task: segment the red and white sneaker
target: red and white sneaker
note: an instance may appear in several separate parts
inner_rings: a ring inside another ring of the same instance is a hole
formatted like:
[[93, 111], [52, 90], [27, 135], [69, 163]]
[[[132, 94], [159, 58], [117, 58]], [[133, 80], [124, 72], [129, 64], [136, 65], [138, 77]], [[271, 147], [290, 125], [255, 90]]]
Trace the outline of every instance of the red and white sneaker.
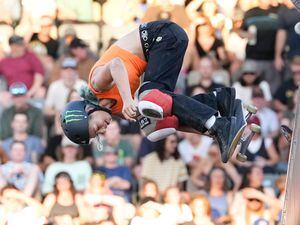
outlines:
[[140, 127], [142, 131], [149, 141], [155, 142], [163, 139], [172, 134], [176, 133], [176, 132], [178, 128], [178, 119], [175, 115], [166, 117], [161, 120], [156, 120], [145, 117], [141, 115], [138, 117], [138, 121], [140, 125]]
[[138, 108], [140, 113], [144, 116], [153, 119], [159, 120], [165, 118], [163, 117], [171, 116], [172, 110], [173, 101], [172, 97], [162, 92], [157, 89], [153, 89], [148, 92], [144, 95], [142, 93], [142, 96], [138, 104]]

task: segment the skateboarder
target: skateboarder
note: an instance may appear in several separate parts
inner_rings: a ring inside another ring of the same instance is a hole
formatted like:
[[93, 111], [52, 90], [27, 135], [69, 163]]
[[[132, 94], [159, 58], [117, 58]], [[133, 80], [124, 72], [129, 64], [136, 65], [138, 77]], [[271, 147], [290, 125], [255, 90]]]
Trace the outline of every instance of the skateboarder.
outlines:
[[[234, 150], [242, 131], [235, 121], [243, 119], [232, 116], [235, 96], [235, 90], [231, 88], [216, 89], [213, 93], [198, 95], [193, 98], [173, 93], [182, 64], [183, 59], [188, 43], [188, 38], [184, 30], [175, 23], [168, 21], [155, 21], [140, 25], [139, 28], [124, 36], [108, 49], [92, 69], [89, 76], [89, 90], [85, 90], [83, 96], [85, 100], [72, 102], [67, 105], [61, 116], [61, 124], [66, 135], [74, 142], [81, 144], [89, 144], [89, 139], [103, 133], [111, 120], [111, 114], [120, 116], [130, 121], [139, 120], [141, 128], [150, 140], [156, 141], [169, 135], [179, 130], [200, 133], [207, 133], [216, 139], [220, 145], [222, 161], [227, 162]], [[138, 89], [138, 106], [136, 107], [133, 96]], [[140, 86], [140, 77], [144, 74], [143, 81]], [[219, 112], [221, 116], [217, 117]]]

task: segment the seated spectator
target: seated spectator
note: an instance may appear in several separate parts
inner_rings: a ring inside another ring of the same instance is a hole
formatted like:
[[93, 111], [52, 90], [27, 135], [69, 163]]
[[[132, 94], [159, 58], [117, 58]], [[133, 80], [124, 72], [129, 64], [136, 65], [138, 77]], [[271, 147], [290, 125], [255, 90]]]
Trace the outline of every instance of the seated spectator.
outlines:
[[26, 86], [22, 83], [15, 83], [10, 86], [10, 92], [12, 96], [13, 104], [12, 106], [4, 110], [1, 117], [0, 122], [0, 139], [3, 140], [12, 137], [13, 133], [11, 126], [11, 122], [14, 116], [18, 112], [26, 112], [29, 118], [28, 133], [29, 135], [33, 135], [38, 137], [42, 137], [43, 131], [42, 133], [43, 127], [43, 115], [40, 109], [37, 108], [28, 103], [29, 98], [27, 94], [28, 94]]
[[45, 223], [43, 212], [43, 206], [36, 200], [26, 195], [18, 190], [12, 185], [7, 185], [1, 190], [0, 199], [1, 199], [0, 206], [0, 225], [18, 225], [22, 224], [27, 225], [39, 225]]
[[262, 80], [261, 76], [258, 71], [257, 68], [256, 64], [254, 61], [246, 60], [242, 68], [242, 73], [238, 81], [236, 81], [233, 85], [233, 86], [236, 90], [236, 97], [240, 99], [246, 104], [252, 104], [251, 98], [252, 98], [253, 93], [253, 88], [258, 86], [262, 90], [264, 97], [267, 102], [270, 102], [272, 99], [272, 97], [269, 84], [266, 81]]
[[72, 55], [76, 60], [78, 64], [78, 70], [79, 78], [83, 80], [88, 81], [88, 77], [91, 69], [96, 61], [96, 57], [91, 51], [86, 43], [82, 40], [78, 38], [74, 38], [70, 44], [69, 47]]
[[50, 35], [51, 30], [53, 25], [53, 21], [51, 17], [47, 16], [42, 16], [40, 20], [40, 31], [37, 33], [33, 33], [30, 39], [30, 43], [33, 42], [39, 42], [45, 46], [47, 51], [47, 55], [55, 59], [57, 58], [58, 45], [58, 41], [52, 38]]
[[192, 168], [196, 167], [201, 159], [207, 158], [208, 151], [210, 146], [213, 141], [210, 137], [202, 135], [189, 133], [185, 133], [184, 136], [185, 138], [179, 143], [178, 148], [181, 157], [185, 163], [186, 164], [191, 168]]
[[96, 172], [92, 176], [86, 189], [83, 196], [88, 215], [89, 220], [87, 224], [98, 224], [114, 216], [115, 221], [123, 224], [125, 220], [131, 219], [134, 215], [134, 207], [130, 203], [126, 203], [122, 197], [115, 195], [113, 195], [109, 188], [105, 175], [103, 173]]
[[221, 162], [219, 146], [216, 142], [212, 142], [214, 143], [210, 146], [208, 153], [208, 158], [204, 159], [202, 159], [191, 173], [190, 181], [187, 186], [189, 192], [195, 192], [200, 191], [205, 189], [205, 186], [209, 178], [210, 170], [211, 172], [214, 167], [219, 167], [223, 169], [226, 173], [226, 184], [230, 183], [231, 186], [228, 188], [234, 190], [232, 191], [236, 191], [239, 189], [241, 182], [241, 177], [235, 167], [230, 161], [225, 164]]
[[77, 193], [76, 192], [73, 182], [70, 176], [67, 172], [60, 172], [55, 175], [55, 181], [53, 185], [53, 192], [48, 194], [45, 198], [43, 203], [45, 210], [46, 215], [49, 223], [56, 225], [68, 224], [79, 224], [85, 221], [86, 216], [82, 196]]
[[275, 198], [273, 198], [254, 188], [245, 188], [240, 192], [242, 200], [233, 204], [232, 209], [232, 213], [233, 225], [261, 224], [275, 224], [275, 220], [277, 219], [280, 209], [280, 201]]
[[[134, 158], [134, 151], [130, 143], [126, 140], [122, 139], [122, 137], [119, 123], [115, 120], [113, 120], [107, 127], [106, 131], [104, 135], [104, 143], [103, 141], [104, 146], [102, 147], [106, 148], [107, 147], [114, 148], [118, 156], [118, 165], [124, 165], [128, 167], [132, 167], [133, 166]], [[103, 165], [103, 154], [106, 154], [102, 151], [99, 151], [95, 149], [94, 148], [93, 154], [94, 152], [94, 157], [96, 160], [96, 165], [99, 166]]]
[[204, 17], [195, 27], [194, 35], [194, 41], [190, 43], [189, 47], [187, 51], [187, 55], [185, 60], [185, 64], [190, 66], [191, 64], [193, 67], [193, 69], [197, 69], [198, 63], [200, 59], [208, 56], [216, 58], [219, 61], [224, 65], [228, 63], [227, 60], [227, 56], [224, 45], [223, 41], [219, 39], [215, 36], [215, 30], [212, 25], [208, 18]]
[[212, 212], [212, 219], [218, 224], [226, 224], [231, 222], [231, 218], [229, 215], [229, 209], [232, 202], [232, 193], [228, 191], [228, 187], [226, 181], [227, 175], [225, 170], [221, 167], [213, 167], [208, 176], [207, 186], [208, 196], [207, 196], [211, 206]]
[[145, 197], [147, 198], [142, 199], [138, 207], [137, 208], [137, 212], [135, 217], [131, 220], [130, 225], [162, 225], [160, 224], [169, 225], [176, 225], [175, 223], [170, 220], [170, 218], [166, 217], [161, 213], [163, 209], [163, 206], [155, 201], [154, 199], [150, 197]]
[[14, 83], [21, 82], [25, 84], [28, 90], [29, 91], [25, 94], [29, 97], [34, 97], [39, 90], [42, 86], [44, 78], [44, 70], [42, 65], [40, 61], [35, 54], [27, 50], [23, 38], [19, 36], [15, 35], [9, 38], [9, 43], [11, 50], [10, 54], [6, 57], [0, 61], [0, 74], [3, 75], [7, 82], [8, 86], [10, 86]]
[[169, 221], [175, 224], [180, 224], [186, 222], [192, 221], [193, 216], [190, 207], [182, 202], [181, 196], [178, 187], [170, 187], [165, 191], [164, 198], [164, 202], [162, 211], [162, 215], [167, 218], [169, 218]]
[[252, 103], [257, 107], [258, 111], [257, 111], [256, 115], [259, 119], [261, 123], [261, 133], [262, 137], [266, 137], [273, 138], [277, 136], [279, 131], [279, 122], [278, 115], [269, 107], [269, 103], [266, 100], [262, 90], [258, 87], [255, 87], [252, 92]]
[[[72, 41], [76, 36], [76, 32], [73, 26], [71, 25], [69, 25], [64, 31], [59, 40], [59, 45], [58, 54], [59, 58], [63, 57], [64, 56], [69, 55], [70, 51], [69, 46]], [[51, 77], [51, 82], [57, 79], [57, 76], [54, 76], [54, 78]]]
[[296, 91], [300, 82], [300, 56], [295, 56], [292, 60], [290, 67], [292, 75], [292, 76], [293, 77], [288, 80], [283, 82], [279, 87], [275, 94], [274, 99], [274, 106], [276, 110], [280, 113], [282, 113], [286, 111], [293, 111], [293, 110], [295, 106], [294, 102], [295, 103], [294, 99], [296, 95]]
[[0, 166], [0, 184], [3, 188], [3, 185], [12, 184], [28, 196], [33, 196], [38, 190], [41, 175], [38, 166], [34, 164], [25, 161], [26, 151], [26, 146], [24, 142], [14, 141], [10, 147], [10, 160], [6, 163]]
[[26, 147], [26, 152], [25, 161], [27, 162], [31, 162], [38, 163], [40, 157], [44, 152], [44, 147], [41, 139], [38, 137], [31, 135], [28, 134], [27, 129], [28, 131], [29, 120], [28, 115], [25, 113], [19, 113], [17, 112], [14, 116], [11, 125], [13, 133], [13, 136], [4, 140], [1, 144], [1, 145], [7, 154], [11, 153], [10, 152], [10, 148], [11, 144], [15, 141], [20, 141], [25, 143]]
[[193, 215], [193, 219], [192, 222], [187, 222], [181, 225], [214, 225], [214, 224], [211, 218], [211, 209], [210, 204], [207, 198], [203, 195], [198, 195], [194, 197], [193, 197], [190, 203], [190, 207], [192, 211]]
[[[245, 154], [247, 157], [247, 161], [242, 163], [235, 159], [233, 159], [233, 160], [238, 167], [238, 171], [239, 170], [241, 174], [247, 168], [251, 167], [252, 165], [256, 165], [261, 167], [262, 168], [263, 168], [264, 173], [273, 173], [275, 172], [276, 164], [279, 160], [279, 157], [275, 147], [271, 138], [264, 138], [260, 133], [256, 133], [252, 139], [247, 149]], [[260, 121], [257, 116], [252, 116], [248, 121], [248, 129], [251, 123], [253, 123], [259, 125], [260, 125]]]
[[219, 84], [214, 81], [214, 72], [215, 72], [213, 59], [210, 57], [206, 56], [206, 57], [201, 58], [199, 62], [199, 66], [197, 68], [197, 73], [194, 74], [189, 76], [189, 79], [196, 79], [190, 84], [191, 88], [186, 90], [189, 95], [191, 93], [191, 89], [195, 88], [195, 86], [199, 85], [203, 88], [204, 88], [206, 92], [210, 92], [214, 90], [215, 88], [224, 87], [224, 85]]
[[53, 186], [55, 179], [55, 175], [63, 171], [68, 172], [72, 178], [75, 187], [77, 191], [83, 191], [86, 187], [89, 179], [92, 173], [91, 165], [86, 161], [82, 160], [81, 155], [81, 150], [78, 145], [72, 142], [65, 136], [62, 141], [61, 150], [61, 161], [53, 163], [48, 167], [45, 173], [45, 177], [42, 192], [46, 194], [53, 191]]
[[156, 202], [160, 202], [160, 195], [157, 183], [155, 181], [148, 179], [147, 179], [143, 181], [143, 183], [140, 188], [139, 195], [139, 200], [144, 199], [144, 198], [149, 197], [153, 198]]
[[47, 116], [51, 117], [55, 116], [57, 112], [61, 112], [66, 104], [68, 95], [71, 89], [75, 89], [78, 91], [82, 86], [86, 85], [86, 82], [78, 78], [77, 63], [75, 59], [71, 58], [65, 58], [60, 66], [60, 79], [50, 84], [47, 94], [45, 103], [44, 112]]
[[143, 160], [142, 166], [142, 170], [141, 175], [143, 179], [150, 179], [154, 180], [157, 184], [159, 188], [160, 193], [163, 193], [168, 187], [173, 186], [179, 185], [180, 188], [182, 188], [183, 182], [187, 180], [188, 176], [186, 167], [184, 163], [181, 159], [177, 148], [178, 140], [177, 135], [173, 134], [162, 140], [157, 142], [155, 149], [155, 151], [145, 156]]
[[131, 192], [130, 192], [132, 176], [131, 177], [131, 172], [129, 168], [125, 166], [119, 166], [118, 163], [118, 154], [117, 150], [111, 147], [107, 146], [104, 150], [103, 160], [103, 166], [96, 168], [96, 171], [99, 171], [105, 174], [107, 181], [108, 185], [113, 193], [113, 194], [118, 195], [124, 198], [125, 200], [130, 201], [131, 199]]

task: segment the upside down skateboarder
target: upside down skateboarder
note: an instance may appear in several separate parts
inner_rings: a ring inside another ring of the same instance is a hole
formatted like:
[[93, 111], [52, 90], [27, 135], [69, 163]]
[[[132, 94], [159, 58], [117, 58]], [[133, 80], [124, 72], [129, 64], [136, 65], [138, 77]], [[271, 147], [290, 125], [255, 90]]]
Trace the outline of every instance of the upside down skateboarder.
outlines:
[[[139, 121], [142, 130], [151, 141], [156, 141], [180, 130], [188, 132], [207, 133], [217, 140], [220, 146], [222, 161], [226, 163], [234, 151], [241, 130], [236, 120], [242, 120], [233, 116], [233, 107], [235, 99], [235, 90], [231, 88], [221, 88], [207, 94], [202, 94], [190, 97], [173, 93], [188, 43], [188, 38], [184, 30], [175, 23], [168, 21], [155, 21], [140, 25], [139, 28], [124, 36], [111, 46], [96, 63], [91, 70], [89, 77], [89, 90], [83, 94], [84, 100], [71, 102], [67, 104], [61, 115], [61, 123], [66, 136], [75, 143], [82, 144], [88, 144], [90, 139], [104, 133], [111, 120], [111, 114], [120, 116], [130, 121]], [[136, 106], [132, 96], [138, 89], [138, 105]], [[144, 77], [140, 86], [140, 80], [142, 73]]]

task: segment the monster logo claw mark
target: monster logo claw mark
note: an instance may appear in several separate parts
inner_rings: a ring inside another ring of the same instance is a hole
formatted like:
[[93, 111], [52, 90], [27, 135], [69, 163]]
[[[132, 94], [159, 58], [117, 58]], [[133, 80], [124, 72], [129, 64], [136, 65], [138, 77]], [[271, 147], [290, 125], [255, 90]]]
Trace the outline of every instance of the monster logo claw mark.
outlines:
[[65, 112], [65, 116], [64, 119], [66, 124], [73, 122], [80, 121], [87, 116], [83, 114], [81, 110], [69, 110]]

